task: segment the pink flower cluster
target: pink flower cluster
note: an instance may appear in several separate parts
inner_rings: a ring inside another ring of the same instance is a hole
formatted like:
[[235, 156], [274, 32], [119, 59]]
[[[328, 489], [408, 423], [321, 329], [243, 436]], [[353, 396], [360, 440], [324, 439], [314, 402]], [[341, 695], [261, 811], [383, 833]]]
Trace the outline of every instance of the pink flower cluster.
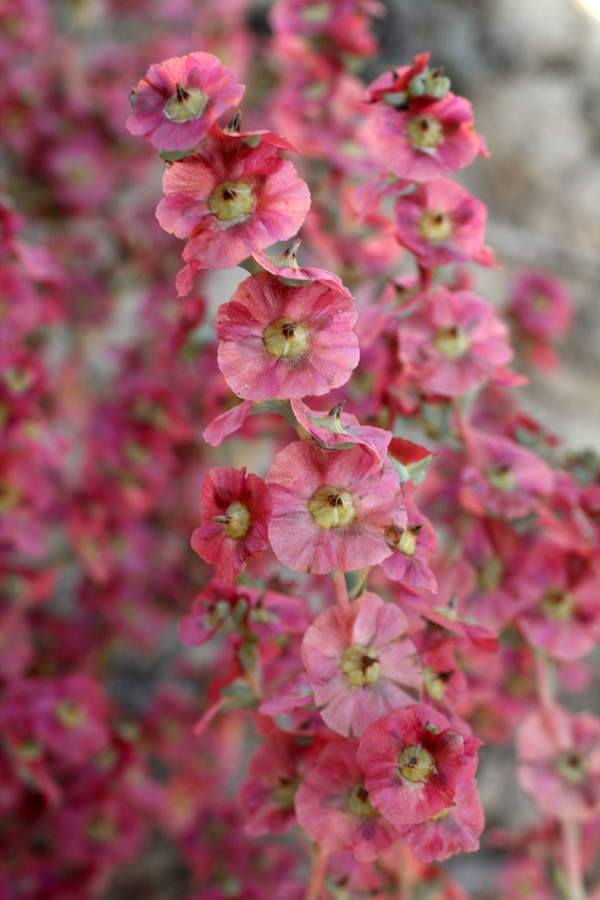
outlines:
[[[485, 240], [486, 207], [450, 177], [486, 151], [469, 106], [425, 53], [364, 86], [356, 64], [377, 50], [370, 19], [385, 12], [375, 0], [276, 0], [269, 13], [271, 36], [250, 31], [247, 0], [205, 1], [199, 34], [197, 2], [107, 1], [96, 9], [74, 8], [68, 31], [43, 0], [17, 0], [0, 20], [11, 39], [2, 46], [7, 185], [22, 184], [22, 217], [3, 196], [0, 211], [0, 544], [2, 652], [0, 658], [1, 900], [81, 900], [141, 893], [129, 880], [151, 856], [166, 884], [176, 867], [184, 900], [334, 900], [399, 897], [468, 900], [468, 894], [439, 862], [487, 843], [505, 855], [498, 891], [506, 899], [597, 896], [595, 861], [600, 851], [600, 718], [567, 709], [566, 692], [583, 692], [594, 677], [587, 658], [600, 639], [600, 467], [593, 453], [573, 454], [522, 411], [513, 388], [526, 382], [509, 364], [556, 362], [554, 345], [570, 326], [571, 300], [556, 280], [538, 271], [519, 275], [507, 310], [516, 340], [514, 352], [499, 310], [479, 296], [466, 266], [495, 264]], [[525, 831], [486, 833], [475, 775], [485, 780], [494, 744], [515, 743], [518, 780], [539, 818]], [[253, 60], [271, 57], [278, 79], [258, 90]], [[154, 215], [157, 168], [152, 147], [164, 161], [163, 196]], [[117, 25], [136, 47], [105, 39]], [[126, 90], [156, 58], [129, 98]], [[246, 270], [236, 288], [231, 267]]]

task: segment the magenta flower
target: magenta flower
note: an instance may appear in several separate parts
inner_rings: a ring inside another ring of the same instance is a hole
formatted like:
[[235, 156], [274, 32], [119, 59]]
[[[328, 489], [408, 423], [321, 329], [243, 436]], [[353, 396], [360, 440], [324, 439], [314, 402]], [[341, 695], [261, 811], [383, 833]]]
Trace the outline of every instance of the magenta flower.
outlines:
[[466, 394], [492, 377], [497, 368], [509, 362], [513, 355], [509, 342], [508, 330], [490, 305], [470, 291], [454, 291], [441, 287], [424, 298], [422, 303], [398, 328], [399, 358], [403, 368], [402, 376], [418, 386], [419, 391], [450, 397]]
[[365, 784], [372, 804], [397, 828], [423, 822], [451, 806], [459, 782], [471, 776], [472, 755], [467, 752], [462, 735], [451, 729], [448, 719], [432, 707], [419, 704], [400, 709], [370, 725], [361, 738], [357, 757], [365, 772]]
[[324, 574], [336, 570], [344, 572], [380, 562], [392, 552], [385, 539], [385, 533], [391, 522], [400, 529], [406, 526], [406, 516], [397, 474], [390, 462], [378, 463], [368, 451], [358, 446], [345, 450], [327, 450], [308, 442], [294, 442], [277, 455], [266, 480], [270, 486], [273, 509], [269, 527], [269, 540], [280, 562], [295, 570]]
[[519, 761], [518, 775], [521, 786], [532, 798], [539, 810], [546, 815], [568, 821], [584, 821], [598, 816], [600, 809], [600, 720], [588, 713], [572, 714], [557, 706], [550, 706], [530, 715], [522, 724], [517, 733], [517, 746]]
[[484, 245], [484, 234], [487, 211], [485, 205], [457, 183], [444, 178], [440, 178], [418, 186], [412, 193], [397, 200], [395, 210], [398, 241], [416, 256], [420, 265], [426, 268], [432, 268], [452, 263], [465, 263], [471, 261], [487, 266], [493, 265], [495, 261], [491, 250]]
[[397, 708], [412, 703], [419, 698], [422, 681], [421, 669], [416, 648], [407, 635], [408, 623], [400, 608], [383, 600], [373, 593], [365, 592], [360, 598], [342, 606], [329, 607], [320, 614], [305, 634], [302, 646], [302, 658], [308, 673], [315, 700], [323, 719], [330, 728], [343, 735], [361, 735], [368, 725]]
[[133, 114], [128, 118], [126, 125], [131, 134], [145, 136], [153, 146], [166, 151], [185, 150], [194, 146], [206, 136], [210, 127], [227, 108], [239, 104], [246, 87], [237, 84], [235, 74], [214, 55], [202, 52], [195, 52], [182, 57], [171, 58], [159, 64], [151, 65], [145, 77], [139, 83], [132, 97]]
[[218, 354], [219, 367], [232, 390], [242, 398], [262, 401], [272, 398], [286, 399], [325, 393], [344, 384], [349, 378], [359, 359], [358, 341], [352, 329], [358, 314], [350, 296], [317, 283], [296, 287], [285, 285], [275, 275], [260, 273], [249, 277], [238, 287], [231, 300], [220, 307], [215, 328], [220, 342]]
[[325, 850], [331, 851], [352, 850], [359, 863], [375, 860], [397, 840], [398, 835], [393, 825], [381, 816], [370, 802], [364, 783], [364, 774], [356, 759], [357, 741], [334, 737], [322, 752], [313, 768], [309, 770], [296, 794], [295, 805], [298, 822], [304, 829], [309, 838]]
[[209, 135], [192, 155], [168, 167], [163, 178], [163, 188], [167, 196], [159, 203], [156, 214], [160, 224], [166, 230], [181, 238], [190, 238], [183, 255], [186, 262], [214, 269], [233, 267], [255, 251], [293, 236], [303, 222], [310, 205], [310, 195], [307, 186], [298, 176], [292, 163], [278, 158], [277, 140], [261, 139], [259, 144], [235, 134], [227, 134], [213, 125]]
[[270, 503], [268, 491], [262, 479], [252, 474], [246, 475], [246, 469], [238, 470], [234, 468], [211, 469], [207, 474], [202, 485], [201, 508], [201, 526], [192, 534], [192, 548], [206, 561], [214, 564], [217, 576], [227, 583], [232, 584], [235, 577], [243, 571], [249, 559], [260, 557], [268, 545], [267, 524], [270, 512]]
[[485, 818], [474, 778], [457, 783], [456, 792], [451, 806], [435, 814], [424, 822], [419, 824], [412, 824], [399, 829], [403, 839], [409, 846], [415, 858], [425, 862], [442, 861], [460, 852], [473, 852], [479, 849], [479, 836], [484, 828]]

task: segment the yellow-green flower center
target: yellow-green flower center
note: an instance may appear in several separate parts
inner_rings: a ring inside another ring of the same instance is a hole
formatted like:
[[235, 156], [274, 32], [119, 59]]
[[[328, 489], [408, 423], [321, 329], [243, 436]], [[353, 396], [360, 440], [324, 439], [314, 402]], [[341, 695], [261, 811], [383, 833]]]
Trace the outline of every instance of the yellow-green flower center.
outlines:
[[438, 702], [442, 700], [445, 691], [446, 683], [450, 675], [447, 673], [440, 673], [426, 664], [423, 668], [423, 678], [424, 686], [427, 692], [432, 699]]
[[512, 471], [507, 464], [488, 467], [485, 471], [487, 479], [492, 486], [498, 490], [505, 492], [513, 490], [516, 484], [516, 480]]
[[452, 235], [454, 228], [452, 220], [449, 215], [441, 211], [431, 210], [425, 210], [420, 219], [418, 227], [419, 232], [422, 237], [429, 241], [436, 242], [440, 242], [447, 239]]
[[248, 216], [252, 214], [256, 206], [257, 200], [250, 183], [242, 181], [225, 181], [217, 186], [212, 192], [208, 199], [207, 204], [210, 213], [221, 222], [234, 224], [240, 221], [245, 221]]
[[59, 722], [67, 728], [74, 729], [81, 727], [84, 723], [86, 718], [86, 713], [84, 707], [74, 699], [66, 698], [58, 702], [55, 708], [55, 715]]
[[244, 538], [250, 529], [251, 519], [250, 513], [247, 506], [238, 501], [234, 501], [227, 509], [224, 515], [213, 517], [213, 522], [223, 524], [223, 529], [228, 536], [235, 540]]
[[576, 750], [563, 751], [558, 757], [556, 763], [556, 767], [559, 774], [564, 780], [572, 784], [580, 784], [586, 779], [588, 766], [586, 758]]
[[313, 519], [318, 526], [327, 530], [339, 527], [344, 527], [350, 524], [355, 517], [355, 512], [352, 495], [347, 489], [331, 486], [324, 486], [316, 491], [308, 502], [308, 510]]
[[434, 336], [434, 344], [439, 353], [451, 359], [455, 359], [465, 354], [471, 345], [471, 341], [468, 335], [462, 330], [456, 326], [449, 326], [451, 327], [437, 329]]
[[398, 759], [398, 771], [402, 778], [412, 783], [421, 783], [427, 781], [432, 773], [437, 772], [432, 754], [420, 744], [415, 744], [404, 748]]
[[171, 120], [175, 122], [182, 122], [198, 117], [203, 113], [208, 101], [208, 96], [198, 88], [185, 88], [178, 82], [176, 91], [170, 98], [165, 106], [165, 115]]
[[378, 658], [375, 653], [362, 646], [355, 644], [349, 647], [343, 652], [341, 660], [341, 671], [353, 686], [362, 687], [373, 684], [379, 679], [381, 671], [381, 666]]
[[452, 806], [445, 808], [440, 811], [429, 817], [428, 821], [435, 822], [440, 821], [445, 819], [451, 810]]
[[412, 118], [406, 127], [406, 132], [409, 140], [413, 147], [428, 149], [435, 147], [443, 141], [443, 136], [442, 125], [437, 117], [428, 115], [423, 115]]
[[331, 15], [331, 5], [327, 2], [314, 2], [307, 5], [302, 12], [304, 20], [311, 24], [323, 24], [328, 21]]
[[272, 356], [279, 358], [296, 358], [306, 351], [309, 341], [309, 331], [306, 325], [294, 321], [288, 318], [281, 318], [272, 322], [263, 330], [262, 337], [266, 351]]
[[568, 619], [572, 614], [575, 604], [575, 599], [572, 593], [558, 588], [549, 588], [542, 597], [541, 608], [551, 618], [561, 621]]
[[301, 778], [292, 778], [280, 777], [278, 786], [273, 791], [271, 796], [274, 804], [281, 808], [287, 809], [293, 807], [296, 793], [300, 784]]
[[377, 812], [372, 805], [369, 799], [368, 793], [363, 783], [354, 786], [352, 790], [348, 795], [346, 801], [346, 807], [349, 813], [357, 818], [366, 819], [377, 816]]

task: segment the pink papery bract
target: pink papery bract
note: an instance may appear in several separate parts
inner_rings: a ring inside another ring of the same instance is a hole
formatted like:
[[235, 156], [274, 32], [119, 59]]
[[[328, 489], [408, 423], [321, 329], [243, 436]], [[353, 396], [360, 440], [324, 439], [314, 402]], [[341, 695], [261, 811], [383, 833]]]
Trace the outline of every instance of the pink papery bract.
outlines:
[[420, 185], [410, 194], [397, 200], [395, 209], [397, 237], [400, 243], [413, 253], [422, 267], [433, 268], [451, 263], [476, 262], [488, 267], [495, 263], [493, 252], [483, 244], [487, 211], [485, 205], [457, 183], [444, 178], [440, 178]]
[[302, 658], [308, 672], [316, 703], [326, 724], [341, 735], [360, 735], [373, 722], [398, 708], [419, 699], [422, 682], [421, 668], [415, 646], [407, 636], [408, 622], [399, 607], [386, 603], [374, 593], [364, 592], [360, 598], [344, 605], [331, 607], [322, 612], [306, 632], [302, 646]]
[[139, 83], [133, 96], [133, 113], [127, 120], [127, 128], [132, 134], [145, 136], [153, 146], [166, 151], [185, 150], [192, 147], [205, 137], [210, 127], [227, 108], [238, 104], [244, 94], [245, 86], [237, 84], [235, 74], [214, 55], [202, 52], [194, 52], [186, 56], [172, 58], [150, 67], [146, 75]]
[[203, 559], [214, 564], [217, 576], [227, 583], [232, 584], [235, 577], [243, 571], [249, 558], [259, 558], [268, 545], [267, 524], [271, 508], [268, 490], [261, 478], [252, 474], [246, 475], [246, 469], [238, 470], [234, 468], [211, 469], [207, 474], [202, 485], [201, 508], [201, 526], [192, 534], [192, 547]]
[[430, 393], [448, 397], [460, 396], [481, 385], [492, 376], [497, 368], [509, 362], [513, 355], [509, 342], [508, 329], [489, 304], [470, 291], [453, 291], [441, 286], [425, 298], [422, 303], [398, 328], [399, 358], [403, 368], [402, 377], [415, 384], [422, 393]]
[[518, 731], [516, 740], [519, 762], [518, 775], [521, 786], [542, 813], [551, 817], [569, 821], [585, 821], [597, 816], [600, 810], [600, 720], [588, 713], [572, 714], [558, 706], [552, 705], [532, 714], [523, 722]]
[[250, 276], [240, 285], [230, 301], [220, 307], [215, 328], [220, 342], [218, 354], [219, 367], [232, 390], [241, 398], [262, 401], [272, 398], [284, 399], [323, 394], [344, 384], [349, 378], [359, 359], [358, 341], [352, 329], [358, 315], [352, 299], [345, 294], [318, 283], [296, 287], [283, 284], [277, 277], [266, 272]]
[[397, 474], [389, 462], [379, 464], [369, 452], [357, 446], [347, 450], [327, 450], [309, 442], [295, 442], [278, 454], [266, 480], [270, 486], [273, 510], [269, 528], [269, 538], [279, 561], [295, 570], [324, 574], [335, 570], [346, 572], [379, 562], [392, 552], [385, 539], [385, 529], [392, 523], [402, 529], [407, 523]]
[[316, 842], [325, 850], [331, 851], [352, 850], [356, 859], [361, 862], [367, 862], [375, 859], [395, 842], [398, 836], [395, 828], [372, 807], [364, 783], [364, 774], [356, 759], [357, 741], [335, 737], [324, 749], [313, 768], [309, 770], [296, 795], [295, 804], [297, 819], [311, 840]]
[[432, 707], [419, 704], [401, 709], [369, 726], [360, 740], [358, 759], [365, 771], [365, 782], [372, 804], [398, 828], [411, 824], [424, 822], [451, 805], [455, 795], [457, 783], [463, 779], [469, 766], [465, 764], [465, 745], [462, 735], [451, 729], [448, 719]]
[[163, 188], [167, 196], [159, 203], [156, 213], [161, 226], [178, 237], [190, 239], [183, 253], [186, 262], [214, 269], [233, 267], [255, 251], [267, 247], [276, 241], [290, 239], [302, 224], [310, 206], [310, 194], [307, 186], [298, 176], [292, 163], [280, 159], [277, 148], [271, 141], [263, 140], [254, 148], [236, 134], [226, 134], [215, 126], [193, 155], [168, 167], [163, 178]]

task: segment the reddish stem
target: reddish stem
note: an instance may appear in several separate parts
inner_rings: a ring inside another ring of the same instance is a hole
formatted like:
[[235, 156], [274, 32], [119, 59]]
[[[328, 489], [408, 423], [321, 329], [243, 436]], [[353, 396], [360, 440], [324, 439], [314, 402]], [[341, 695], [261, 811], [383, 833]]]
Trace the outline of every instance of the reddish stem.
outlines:
[[349, 602], [347, 587], [345, 578], [343, 573], [337, 571], [332, 573], [332, 577], [334, 589], [334, 596], [337, 605], [343, 605]]

